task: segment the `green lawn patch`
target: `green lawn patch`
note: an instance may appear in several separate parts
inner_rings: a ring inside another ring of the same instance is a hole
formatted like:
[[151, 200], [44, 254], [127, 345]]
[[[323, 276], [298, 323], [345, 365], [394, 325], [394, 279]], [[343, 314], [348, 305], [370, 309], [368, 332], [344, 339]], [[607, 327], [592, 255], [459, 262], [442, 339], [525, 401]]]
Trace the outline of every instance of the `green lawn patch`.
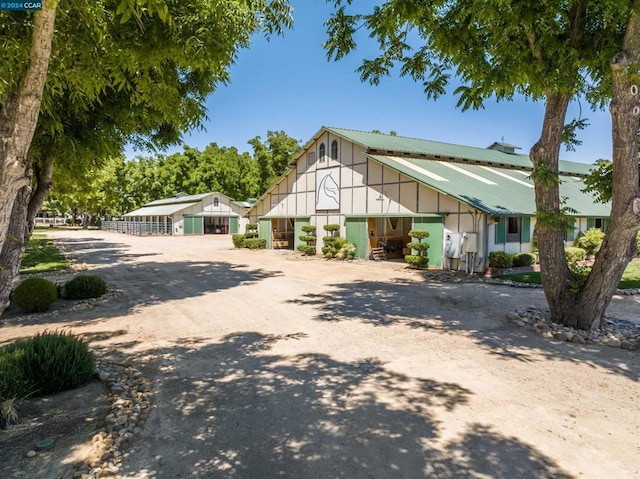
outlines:
[[[628, 265], [618, 286], [621, 289], [633, 289], [640, 288], [640, 263], [635, 262]], [[526, 272], [524, 273], [517, 273], [499, 276], [499, 278], [518, 282], [528, 283], [541, 284], [541, 277], [540, 272]]]
[[70, 265], [64, 256], [55, 245], [53, 241], [40, 234], [34, 234], [28, 243], [22, 259], [20, 274], [40, 273], [70, 269]]
[[640, 288], [640, 263], [635, 262], [629, 264], [626, 269], [624, 274], [619, 284], [619, 288], [624, 289], [631, 289]]

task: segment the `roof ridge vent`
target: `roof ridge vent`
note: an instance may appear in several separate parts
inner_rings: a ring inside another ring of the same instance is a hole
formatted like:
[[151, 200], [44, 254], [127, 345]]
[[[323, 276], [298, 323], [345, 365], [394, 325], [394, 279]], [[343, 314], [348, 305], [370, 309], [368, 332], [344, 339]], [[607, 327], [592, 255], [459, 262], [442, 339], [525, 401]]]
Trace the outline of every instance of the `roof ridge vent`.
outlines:
[[509, 154], [516, 154], [515, 150], [518, 149], [522, 149], [521, 147], [503, 142], [495, 142], [486, 148]]

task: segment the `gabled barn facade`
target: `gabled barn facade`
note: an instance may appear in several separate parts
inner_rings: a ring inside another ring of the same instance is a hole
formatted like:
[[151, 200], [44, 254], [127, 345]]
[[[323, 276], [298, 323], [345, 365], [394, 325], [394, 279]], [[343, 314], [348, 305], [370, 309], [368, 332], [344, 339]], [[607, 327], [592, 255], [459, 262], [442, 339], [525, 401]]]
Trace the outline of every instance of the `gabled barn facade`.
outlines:
[[191, 195], [180, 193], [174, 197], [153, 201], [124, 215], [124, 221], [112, 222], [103, 222], [103, 229], [113, 229], [136, 234], [200, 235], [217, 234], [233, 234], [244, 230], [247, 222], [245, 216], [251, 203], [236, 201], [219, 192]]
[[[483, 271], [488, 264], [488, 256], [491, 251], [532, 252], [535, 221], [534, 185], [530, 177], [532, 166], [527, 155], [518, 154], [515, 146], [496, 142], [486, 149], [347, 129], [323, 127], [305, 145], [292, 161], [291, 168], [248, 211], [249, 222], [259, 223], [259, 235], [266, 239], [269, 247], [294, 249], [301, 243], [302, 226], [311, 224], [317, 227], [319, 252], [322, 245], [323, 225], [339, 223], [341, 236], [357, 246], [357, 258], [368, 259], [374, 249], [385, 248], [387, 258], [400, 257], [407, 253], [410, 229], [426, 229], [430, 232], [429, 267]], [[583, 192], [583, 180], [592, 165], [560, 161], [561, 196], [566, 199], [565, 205], [574, 212], [571, 231], [567, 232], [567, 246], [572, 245], [576, 235], [592, 226], [606, 228], [610, 209], [608, 205], [596, 204], [591, 195]]]

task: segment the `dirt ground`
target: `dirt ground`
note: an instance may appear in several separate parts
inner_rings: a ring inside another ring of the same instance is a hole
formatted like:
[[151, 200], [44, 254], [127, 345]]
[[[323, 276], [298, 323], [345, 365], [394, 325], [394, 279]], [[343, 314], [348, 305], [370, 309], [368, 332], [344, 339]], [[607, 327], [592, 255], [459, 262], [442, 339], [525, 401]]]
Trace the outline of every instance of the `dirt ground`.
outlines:
[[[155, 403], [145, 428], [125, 454], [118, 478], [573, 478], [640, 478], [640, 356], [638, 352], [550, 341], [504, 322], [505, 314], [517, 308], [545, 306], [543, 291], [475, 283], [443, 283], [427, 279], [423, 273], [406, 270], [401, 263], [354, 262], [344, 263], [302, 258], [293, 252], [234, 250], [229, 237], [136, 237], [98, 231], [59, 231], [50, 233], [84, 268], [101, 275], [121, 292], [114, 300], [82, 311], [60, 303], [53, 312], [38, 316], [22, 316], [10, 310], [0, 318], [0, 344], [47, 329], [64, 328], [84, 336], [101, 357], [125, 356], [154, 381]], [[51, 415], [60, 419], [54, 432], [45, 429], [51, 422], [44, 409], [12, 439], [0, 432], [0, 477], [52, 477], [66, 465], [79, 459], [104, 415], [100, 382], [56, 402], [71, 405]], [[609, 316], [639, 320], [640, 297], [615, 297]], [[55, 434], [54, 447], [30, 460], [23, 456], [35, 440]]]

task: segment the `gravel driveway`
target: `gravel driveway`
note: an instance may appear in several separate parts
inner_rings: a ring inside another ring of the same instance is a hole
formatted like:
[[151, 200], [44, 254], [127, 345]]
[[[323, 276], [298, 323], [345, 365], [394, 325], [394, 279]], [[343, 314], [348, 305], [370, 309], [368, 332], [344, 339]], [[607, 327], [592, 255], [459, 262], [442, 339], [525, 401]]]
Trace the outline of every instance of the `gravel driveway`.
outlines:
[[[452, 284], [429, 281], [419, 272], [407, 271], [401, 263], [339, 262], [303, 258], [292, 252], [233, 250], [230, 237], [135, 237], [99, 231], [57, 231], [50, 234], [81, 263], [122, 291], [115, 302], [88, 310], [60, 314], [53, 324], [22, 324], [19, 335], [32, 334], [46, 327], [68, 327], [91, 338], [92, 346], [115, 356], [126, 354], [155, 382], [155, 405], [144, 430], [124, 459], [118, 478], [569, 478], [640, 478], [640, 366], [638, 352], [550, 341], [502, 322], [506, 313], [521, 306], [544, 307], [543, 291], [473, 283]], [[610, 314], [637, 318], [640, 306], [636, 297], [614, 298]], [[17, 332], [3, 327], [0, 339]]]

